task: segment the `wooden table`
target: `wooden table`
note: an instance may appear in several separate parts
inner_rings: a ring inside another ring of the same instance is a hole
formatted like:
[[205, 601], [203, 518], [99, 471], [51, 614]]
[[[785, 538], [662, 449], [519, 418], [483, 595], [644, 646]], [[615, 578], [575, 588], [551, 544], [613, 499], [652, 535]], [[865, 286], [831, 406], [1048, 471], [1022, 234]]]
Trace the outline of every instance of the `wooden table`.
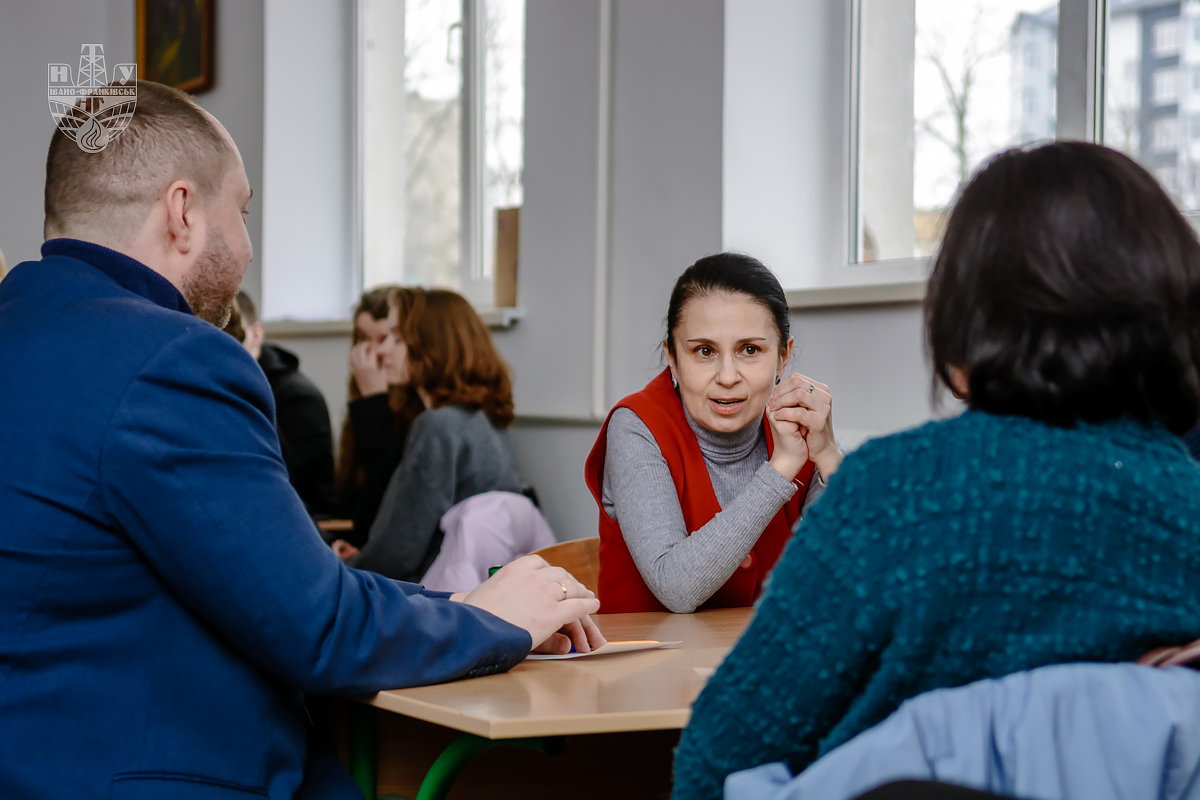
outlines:
[[[648, 639], [683, 642], [678, 648], [603, 655], [560, 661], [525, 661], [507, 673], [434, 686], [385, 691], [363, 701], [375, 707], [489, 740], [524, 740], [525, 745], [542, 737], [554, 737], [683, 729], [690, 717], [691, 705], [715, 668], [723, 660], [751, 619], [752, 608], [707, 611], [689, 615], [658, 613], [599, 615], [595, 618], [606, 638], [613, 640]], [[355, 775], [366, 789], [365, 764], [360, 763]], [[374, 765], [370, 765], [371, 789], [374, 783]], [[489, 743], [476, 740], [477, 751]], [[361, 751], [366, 742], [359, 741], [356, 749]]]

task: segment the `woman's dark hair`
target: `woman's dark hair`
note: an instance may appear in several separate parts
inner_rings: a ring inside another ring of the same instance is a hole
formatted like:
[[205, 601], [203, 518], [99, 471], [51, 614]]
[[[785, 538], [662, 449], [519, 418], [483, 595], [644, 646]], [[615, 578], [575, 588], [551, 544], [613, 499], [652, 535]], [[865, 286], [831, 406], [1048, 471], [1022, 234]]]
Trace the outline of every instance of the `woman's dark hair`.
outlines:
[[[347, 413], [344, 420], [335, 472], [335, 490], [338, 497], [344, 501], [355, 491], [359, 490], [365, 485], [366, 477], [365, 469], [359, 458], [358, 448], [350, 413]], [[425, 408], [415, 390], [400, 386], [388, 386], [389, 406], [392, 411], [392, 430], [397, 452], [402, 452], [408, 432], [417, 415]], [[355, 322], [359, 315], [365, 313], [375, 320], [385, 320], [389, 314], [389, 299], [396, 291], [408, 291], [392, 285], [384, 285], [365, 291], [350, 318]], [[348, 403], [364, 397], [352, 373], [349, 378], [347, 393]], [[359, 344], [361, 340], [359, 328], [355, 325], [351, 346]]]
[[1062, 426], [1130, 417], [1145, 423], [1161, 422], [1178, 435], [1192, 428], [1200, 417], [1200, 242], [1154, 178], [1127, 156], [1102, 146], [1079, 142], [1058, 142], [1034, 148], [1011, 150], [993, 157], [967, 184], [952, 213], [932, 273], [925, 302], [926, 337], [936, 382], [951, 387], [951, 374], [957, 367], [967, 374], [969, 406], [996, 414], [1023, 416]]
[[675, 355], [674, 334], [678, 326], [683, 309], [691, 300], [715, 294], [742, 294], [766, 308], [777, 329], [779, 349], [783, 353], [790, 337], [790, 322], [786, 298], [778, 279], [763, 263], [744, 253], [726, 252], [701, 258], [685, 270], [676, 283], [670, 297], [666, 322], [666, 344], [671, 355]]

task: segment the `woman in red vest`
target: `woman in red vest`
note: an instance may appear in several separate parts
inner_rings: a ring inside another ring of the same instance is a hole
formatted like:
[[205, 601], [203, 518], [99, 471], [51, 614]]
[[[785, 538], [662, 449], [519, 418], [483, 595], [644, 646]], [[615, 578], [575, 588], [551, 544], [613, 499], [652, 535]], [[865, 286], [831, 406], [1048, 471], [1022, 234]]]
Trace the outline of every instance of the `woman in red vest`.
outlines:
[[599, 594], [602, 613], [669, 610], [683, 614], [699, 609], [749, 606], [755, 601], [797, 522], [841, 464], [842, 454], [834, 438], [829, 387], [798, 374], [785, 374], [793, 348], [786, 299], [777, 278], [760, 262], [745, 254], [725, 253], [700, 259], [680, 276], [670, 297], [663, 348], [668, 367], [642, 390], [620, 401], [610, 414], [586, 462], [587, 483], [600, 508]]

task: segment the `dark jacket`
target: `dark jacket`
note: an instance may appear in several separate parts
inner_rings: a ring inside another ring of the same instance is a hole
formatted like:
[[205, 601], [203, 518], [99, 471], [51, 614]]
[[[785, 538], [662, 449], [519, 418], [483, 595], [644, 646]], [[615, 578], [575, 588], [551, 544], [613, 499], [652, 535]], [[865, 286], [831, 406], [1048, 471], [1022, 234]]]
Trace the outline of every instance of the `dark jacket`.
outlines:
[[425, 409], [414, 393], [407, 398], [411, 405], [397, 413], [392, 411], [388, 393], [379, 393], [349, 401], [347, 412], [354, 439], [354, 460], [349, 478], [340, 495], [337, 516], [353, 520], [353, 531], [338, 535], [360, 549], [365, 543], [391, 478], [399, 464], [408, 428], [401, 420], [414, 418]]
[[344, 566], [322, 541], [290, 486], [272, 423], [275, 411], [264, 374], [235, 339], [193, 316], [179, 292], [163, 278], [127, 256], [82, 241], [47, 241], [41, 262], [18, 264], [0, 286], [0, 373], [10, 382], [0, 396], [0, 792], [6, 800], [67, 797], [226, 799], [236, 797], [362, 799], [349, 776], [310, 742], [300, 692], [366, 694], [391, 687], [433, 683], [507, 668], [525, 658], [530, 635], [475, 607]]
[[275, 401], [277, 429], [282, 453], [290, 482], [311, 514], [331, 514], [335, 507], [333, 484], [334, 464], [331, 427], [327, 405], [321, 392], [299, 369], [299, 358], [285, 348], [264, 343], [258, 362], [266, 375]]

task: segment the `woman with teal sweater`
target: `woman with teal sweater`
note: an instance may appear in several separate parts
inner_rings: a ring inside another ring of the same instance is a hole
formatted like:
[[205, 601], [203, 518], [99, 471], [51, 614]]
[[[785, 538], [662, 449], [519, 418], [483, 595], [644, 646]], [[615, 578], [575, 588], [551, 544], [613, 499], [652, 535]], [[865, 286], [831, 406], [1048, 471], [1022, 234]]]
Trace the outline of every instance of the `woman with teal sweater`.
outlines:
[[[717, 798], [730, 772], [782, 759], [797, 773], [823, 753], [881, 721], [905, 700], [924, 692], [1060, 662], [1132, 660], [1154, 647], [1200, 639], [1200, 470], [1177, 437], [1200, 421], [1200, 246], [1194, 233], [1150, 174], [1122, 154], [1095, 145], [1066, 142], [1000, 154], [970, 181], [955, 207], [931, 277], [925, 305], [926, 333], [936, 380], [967, 401], [966, 414], [868, 443], [849, 456], [804, 520], [776, 568], [749, 628], [699, 697], [676, 756], [674, 798]], [[787, 407], [787, 394], [771, 400], [771, 409]]]

